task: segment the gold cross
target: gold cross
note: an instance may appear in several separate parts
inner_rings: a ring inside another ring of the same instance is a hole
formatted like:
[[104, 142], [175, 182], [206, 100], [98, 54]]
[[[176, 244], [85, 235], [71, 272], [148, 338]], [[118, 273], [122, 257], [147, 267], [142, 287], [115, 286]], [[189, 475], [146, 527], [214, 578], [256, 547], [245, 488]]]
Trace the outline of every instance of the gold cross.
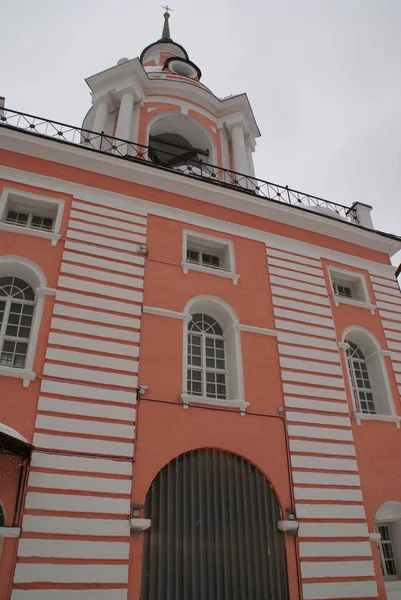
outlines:
[[169, 12], [170, 12], [174, 10], [167, 5], [165, 6], [160, 6], [165, 9], [166, 12], [169, 16]]

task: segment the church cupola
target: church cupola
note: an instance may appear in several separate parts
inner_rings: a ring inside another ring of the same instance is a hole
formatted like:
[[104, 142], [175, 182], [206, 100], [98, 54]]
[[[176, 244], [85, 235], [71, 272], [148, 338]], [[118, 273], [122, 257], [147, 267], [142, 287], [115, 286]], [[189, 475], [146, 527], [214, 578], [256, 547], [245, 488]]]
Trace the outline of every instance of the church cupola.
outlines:
[[260, 134], [246, 94], [217, 98], [201, 81], [201, 71], [190, 59], [185, 48], [171, 39], [169, 7], [165, 7], [162, 37], [145, 48], [138, 59], [120, 59], [115, 66], [86, 79], [92, 93], [92, 107], [85, 118], [83, 127], [96, 133], [94, 144], [101, 150], [112, 150], [119, 155], [148, 160], [159, 166], [180, 171], [193, 176], [217, 178], [226, 181], [242, 179], [225, 172], [230, 170], [247, 175], [254, 175], [252, 154], [255, 148], [255, 140]]

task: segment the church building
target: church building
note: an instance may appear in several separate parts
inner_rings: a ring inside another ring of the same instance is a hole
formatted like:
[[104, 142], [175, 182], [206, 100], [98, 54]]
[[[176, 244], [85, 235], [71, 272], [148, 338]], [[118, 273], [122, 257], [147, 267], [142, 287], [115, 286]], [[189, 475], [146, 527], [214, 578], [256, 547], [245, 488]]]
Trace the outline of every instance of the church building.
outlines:
[[375, 229], [369, 205], [356, 201], [349, 207], [268, 181], [268, 172], [255, 175], [253, 157], [260, 133], [246, 93], [219, 98], [203, 82], [202, 73], [183, 46], [172, 40], [167, 8], [161, 38], [147, 46], [136, 59], [121, 58], [116, 65], [87, 78], [92, 103], [81, 126], [69, 125], [9, 108], [3, 97], [0, 104], [0, 600], [320, 600], [401, 598], [401, 295], [390, 258], [401, 249], [400, 237]]

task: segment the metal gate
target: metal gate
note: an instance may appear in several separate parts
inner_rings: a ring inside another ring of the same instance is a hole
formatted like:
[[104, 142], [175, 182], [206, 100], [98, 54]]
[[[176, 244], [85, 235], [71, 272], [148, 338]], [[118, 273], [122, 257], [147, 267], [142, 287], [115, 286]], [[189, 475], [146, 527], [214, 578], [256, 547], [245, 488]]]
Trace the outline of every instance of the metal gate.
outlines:
[[261, 473], [243, 458], [217, 449], [200, 449], [179, 456], [163, 468], [154, 480], [146, 498], [145, 517], [151, 519], [151, 527], [144, 535], [143, 563], [141, 600], [288, 600], [286, 560], [283, 534], [278, 532], [276, 524], [281, 518], [280, 508], [272, 488]]

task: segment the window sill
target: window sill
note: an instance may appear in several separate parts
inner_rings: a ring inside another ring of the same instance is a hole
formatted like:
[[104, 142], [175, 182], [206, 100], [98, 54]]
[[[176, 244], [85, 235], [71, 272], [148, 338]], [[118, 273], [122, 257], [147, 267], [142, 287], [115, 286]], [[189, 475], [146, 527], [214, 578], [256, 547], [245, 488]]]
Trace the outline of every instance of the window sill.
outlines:
[[9, 527], [3, 526], [5, 527], [0, 527], [0, 540], [3, 538], [13, 538], [15, 539], [20, 537], [21, 532], [21, 528], [19, 527]]
[[3, 376], [23, 379], [23, 387], [28, 387], [31, 381], [35, 380], [37, 374], [31, 370], [26, 369], [22, 369], [4, 366], [0, 365], [0, 376]]
[[226, 400], [214, 398], [210, 398], [201, 396], [191, 395], [183, 392], [181, 395], [181, 400], [184, 408], [188, 408], [192, 404], [201, 405], [222, 407], [227, 408], [236, 408], [240, 410], [241, 415], [244, 415], [247, 407], [249, 406], [249, 403], [245, 401], [237, 399], [235, 400]]
[[335, 295], [333, 295], [332, 298], [335, 305], [337, 308], [340, 304], [344, 304], [358, 307], [368, 309], [371, 311], [371, 314], [374, 314], [376, 309], [376, 305], [372, 305], [372, 304], [357, 300], [351, 298], [347, 298]]
[[370, 414], [358, 413], [354, 413], [354, 415], [357, 425], [360, 426], [363, 420], [369, 421], [373, 421], [392, 422], [396, 423], [397, 428], [400, 428], [401, 417], [397, 415]]
[[240, 275], [224, 270], [191, 263], [184, 261], [181, 263], [183, 270], [184, 274], [187, 274], [189, 270], [193, 270], [199, 272], [215, 275], [224, 278], [233, 280], [234, 285], [237, 285]]
[[51, 241], [51, 245], [55, 246], [61, 237], [59, 233], [47, 231], [43, 231], [39, 229], [37, 229], [10, 224], [11, 223], [0, 222], [0, 231], [6, 231], [14, 233], [20, 233], [26, 235], [43, 238]]

